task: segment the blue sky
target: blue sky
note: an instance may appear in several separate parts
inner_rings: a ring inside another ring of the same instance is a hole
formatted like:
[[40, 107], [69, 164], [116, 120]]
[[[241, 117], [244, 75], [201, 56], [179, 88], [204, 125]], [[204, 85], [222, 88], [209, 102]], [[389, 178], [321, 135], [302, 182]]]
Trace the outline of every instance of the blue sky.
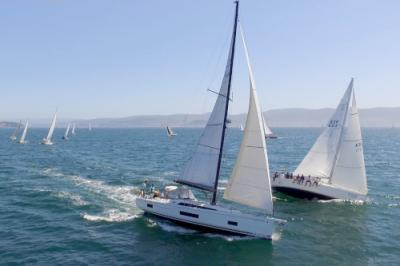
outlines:
[[[206, 89], [218, 90], [226, 58], [234, 8], [231, 0], [211, 0], [195, 1], [175, 0], [119, 1], [85, 0], [39, 0], [35, 1], [0, 1], [0, 119], [48, 118], [58, 106], [61, 117], [76, 118], [115, 117], [148, 114], [199, 113], [209, 112], [215, 96]], [[245, 31], [263, 110], [279, 108], [298, 107], [311, 108], [334, 107], [342, 96], [351, 77], [355, 77], [356, 96], [359, 107], [400, 106], [400, 1], [394, 0], [241, 0], [240, 19]], [[248, 79], [242, 45], [239, 41], [234, 72], [232, 113], [246, 112], [248, 103]]]

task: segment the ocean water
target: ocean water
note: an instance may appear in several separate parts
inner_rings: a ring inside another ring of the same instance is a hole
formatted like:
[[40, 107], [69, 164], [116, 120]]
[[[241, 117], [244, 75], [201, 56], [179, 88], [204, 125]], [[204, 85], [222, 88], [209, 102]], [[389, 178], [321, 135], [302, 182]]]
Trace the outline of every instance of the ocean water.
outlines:
[[[288, 223], [282, 228], [277, 228], [272, 241], [241, 237], [202, 233], [142, 214], [135, 204], [135, 194], [145, 178], [159, 186], [170, 183], [177, 175], [193, 149], [201, 132], [201, 129], [176, 129], [178, 136], [170, 140], [163, 129], [94, 129], [90, 132], [86, 129], [78, 129], [77, 134], [66, 141], [60, 140], [64, 129], [56, 129], [53, 146], [40, 145], [40, 140], [46, 133], [46, 129], [30, 129], [27, 136], [28, 144], [22, 146], [8, 140], [13, 129], [0, 129], [0, 264], [59, 265], [297, 265], [400, 265], [400, 129], [363, 129], [364, 149], [368, 177], [369, 199], [366, 203], [331, 201], [309, 201], [296, 199], [277, 194], [274, 203], [275, 217], [286, 219]], [[302, 159], [319, 134], [321, 129], [281, 129], [274, 129], [280, 139], [267, 141], [271, 171], [287, 169], [292, 171]], [[238, 129], [229, 129], [224, 157], [220, 188], [222, 193], [238, 150], [242, 134]], [[200, 199], [208, 196], [201, 192], [196, 194]], [[221, 204], [232, 204], [222, 200]]]

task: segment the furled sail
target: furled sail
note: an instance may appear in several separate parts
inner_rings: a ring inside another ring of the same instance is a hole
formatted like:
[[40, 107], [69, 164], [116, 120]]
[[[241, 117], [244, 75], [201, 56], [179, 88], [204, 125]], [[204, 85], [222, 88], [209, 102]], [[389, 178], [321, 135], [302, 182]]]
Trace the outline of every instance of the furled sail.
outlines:
[[358, 110], [355, 98], [354, 90], [353, 89], [352, 105], [347, 117], [347, 119], [340, 145], [338, 156], [332, 175], [331, 182], [336, 185], [346, 188], [365, 195], [368, 193], [367, 182], [363, 151], [362, 138]]
[[295, 175], [299, 174], [300, 175], [330, 178], [337, 158], [337, 154], [343, 129], [348, 111], [353, 88], [353, 79], [352, 79], [336, 110], [330, 119], [326, 127], [303, 160], [294, 172]]
[[241, 29], [241, 34], [247, 61], [250, 80], [250, 94], [249, 107], [242, 141], [235, 165], [223, 198], [249, 206], [266, 210], [267, 214], [272, 214], [273, 210], [273, 206], [271, 189], [268, 160], [264, 130], [264, 123], [262, 114], [258, 99], [255, 83], [249, 58], [246, 43]]
[[53, 118], [51, 125], [49, 129], [48, 136], [47, 134], [46, 140], [51, 141], [53, 133], [55, 128], [57, 116], [57, 112], [56, 112]]
[[[233, 67], [236, 33], [236, 29], [238, 13], [238, 7], [236, 6], [235, 22], [230, 47], [229, 54], [225, 71], [220, 90], [217, 94], [217, 99], [208, 121], [200, 138], [197, 146], [191, 158], [187, 163], [177, 180], [174, 180], [178, 183], [184, 184], [210, 191], [215, 192], [218, 177], [224, 138], [227, 116], [229, 100], [231, 81]], [[213, 197], [213, 203], [215, 199], [215, 194]]]

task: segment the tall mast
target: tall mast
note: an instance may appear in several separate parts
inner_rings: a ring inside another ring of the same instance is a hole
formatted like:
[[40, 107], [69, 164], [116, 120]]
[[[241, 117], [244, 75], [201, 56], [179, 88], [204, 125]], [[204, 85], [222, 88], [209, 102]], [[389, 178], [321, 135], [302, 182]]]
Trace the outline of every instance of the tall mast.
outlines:
[[230, 58], [230, 64], [231, 66], [229, 75], [228, 84], [227, 95], [225, 95], [226, 99], [225, 110], [223, 126], [221, 142], [220, 148], [217, 168], [213, 194], [211, 202], [212, 206], [216, 204], [216, 199], [217, 193], [218, 183], [220, 172], [222, 157], [224, 141], [226, 128], [227, 115], [228, 111], [230, 95], [233, 67], [234, 58], [235, 50], [236, 34], [238, 18], [239, 1], [238, 0], [234, 2], [236, 6], [235, 11], [234, 25], [233, 29], [232, 42], [232, 46]]

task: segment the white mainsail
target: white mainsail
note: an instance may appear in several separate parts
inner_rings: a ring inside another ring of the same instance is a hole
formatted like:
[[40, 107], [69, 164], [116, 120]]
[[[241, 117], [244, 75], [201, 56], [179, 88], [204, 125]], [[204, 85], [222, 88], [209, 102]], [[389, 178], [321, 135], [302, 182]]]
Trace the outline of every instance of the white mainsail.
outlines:
[[19, 141], [19, 143], [23, 144], [24, 142], [25, 144], [25, 140], [27, 133], [29, 121], [28, 123], [28, 119], [25, 124], [25, 126], [23, 132]]
[[250, 80], [250, 95], [249, 106], [243, 138], [233, 171], [230, 178], [227, 189], [225, 191], [224, 198], [226, 199], [257, 208], [264, 209], [269, 214], [273, 214], [273, 206], [269, 170], [268, 157], [266, 148], [266, 144], [264, 132], [264, 123], [262, 114], [258, 99], [256, 88], [243, 31], [241, 30], [241, 34], [247, 61]]
[[265, 137], [269, 137], [274, 135], [273, 133], [267, 124], [263, 115], [262, 114], [263, 126], [265, 134]]
[[367, 194], [368, 192], [364, 158], [363, 151], [362, 138], [358, 111], [355, 98], [354, 90], [353, 89], [352, 105], [347, 117], [347, 119], [342, 138], [336, 162], [331, 179], [332, 184], [352, 190], [361, 194]]
[[353, 87], [353, 79], [352, 79], [334, 114], [333, 114], [326, 127], [303, 160], [294, 172], [295, 175], [300, 175], [330, 178], [337, 158], [337, 153], [340, 145], [340, 141], [349, 107], [349, 103], [351, 98]]
[[69, 132], [70, 128], [70, 123], [68, 123], [66, 130], [63, 137], [65, 139], [69, 138], [68, 137]]
[[219, 93], [217, 93], [217, 99], [206, 126], [201, 136], [197, 146], [191, 158], [176, 181], [177, 182], [183, 184], [191, 185], [191, 186], [214, 192], [220, 164], [220, 154], [221, 156], [224, 134], [226, 125], [227, 101], [229, 101], [229, 91], [232, 72], [235, 41], [235, 31], [233, 32], [226, 68]]
[[75, 131], [76, 125], [74, 122], [72, 127], [71, 134], [74, 135], [75, 135]]
[[51, 141], [53, 133], [55, 128], [57, 116], [57, 111], [54, 115], [51, 125], [49, 129], [47, 137], [44, 139], [47, 141]]

